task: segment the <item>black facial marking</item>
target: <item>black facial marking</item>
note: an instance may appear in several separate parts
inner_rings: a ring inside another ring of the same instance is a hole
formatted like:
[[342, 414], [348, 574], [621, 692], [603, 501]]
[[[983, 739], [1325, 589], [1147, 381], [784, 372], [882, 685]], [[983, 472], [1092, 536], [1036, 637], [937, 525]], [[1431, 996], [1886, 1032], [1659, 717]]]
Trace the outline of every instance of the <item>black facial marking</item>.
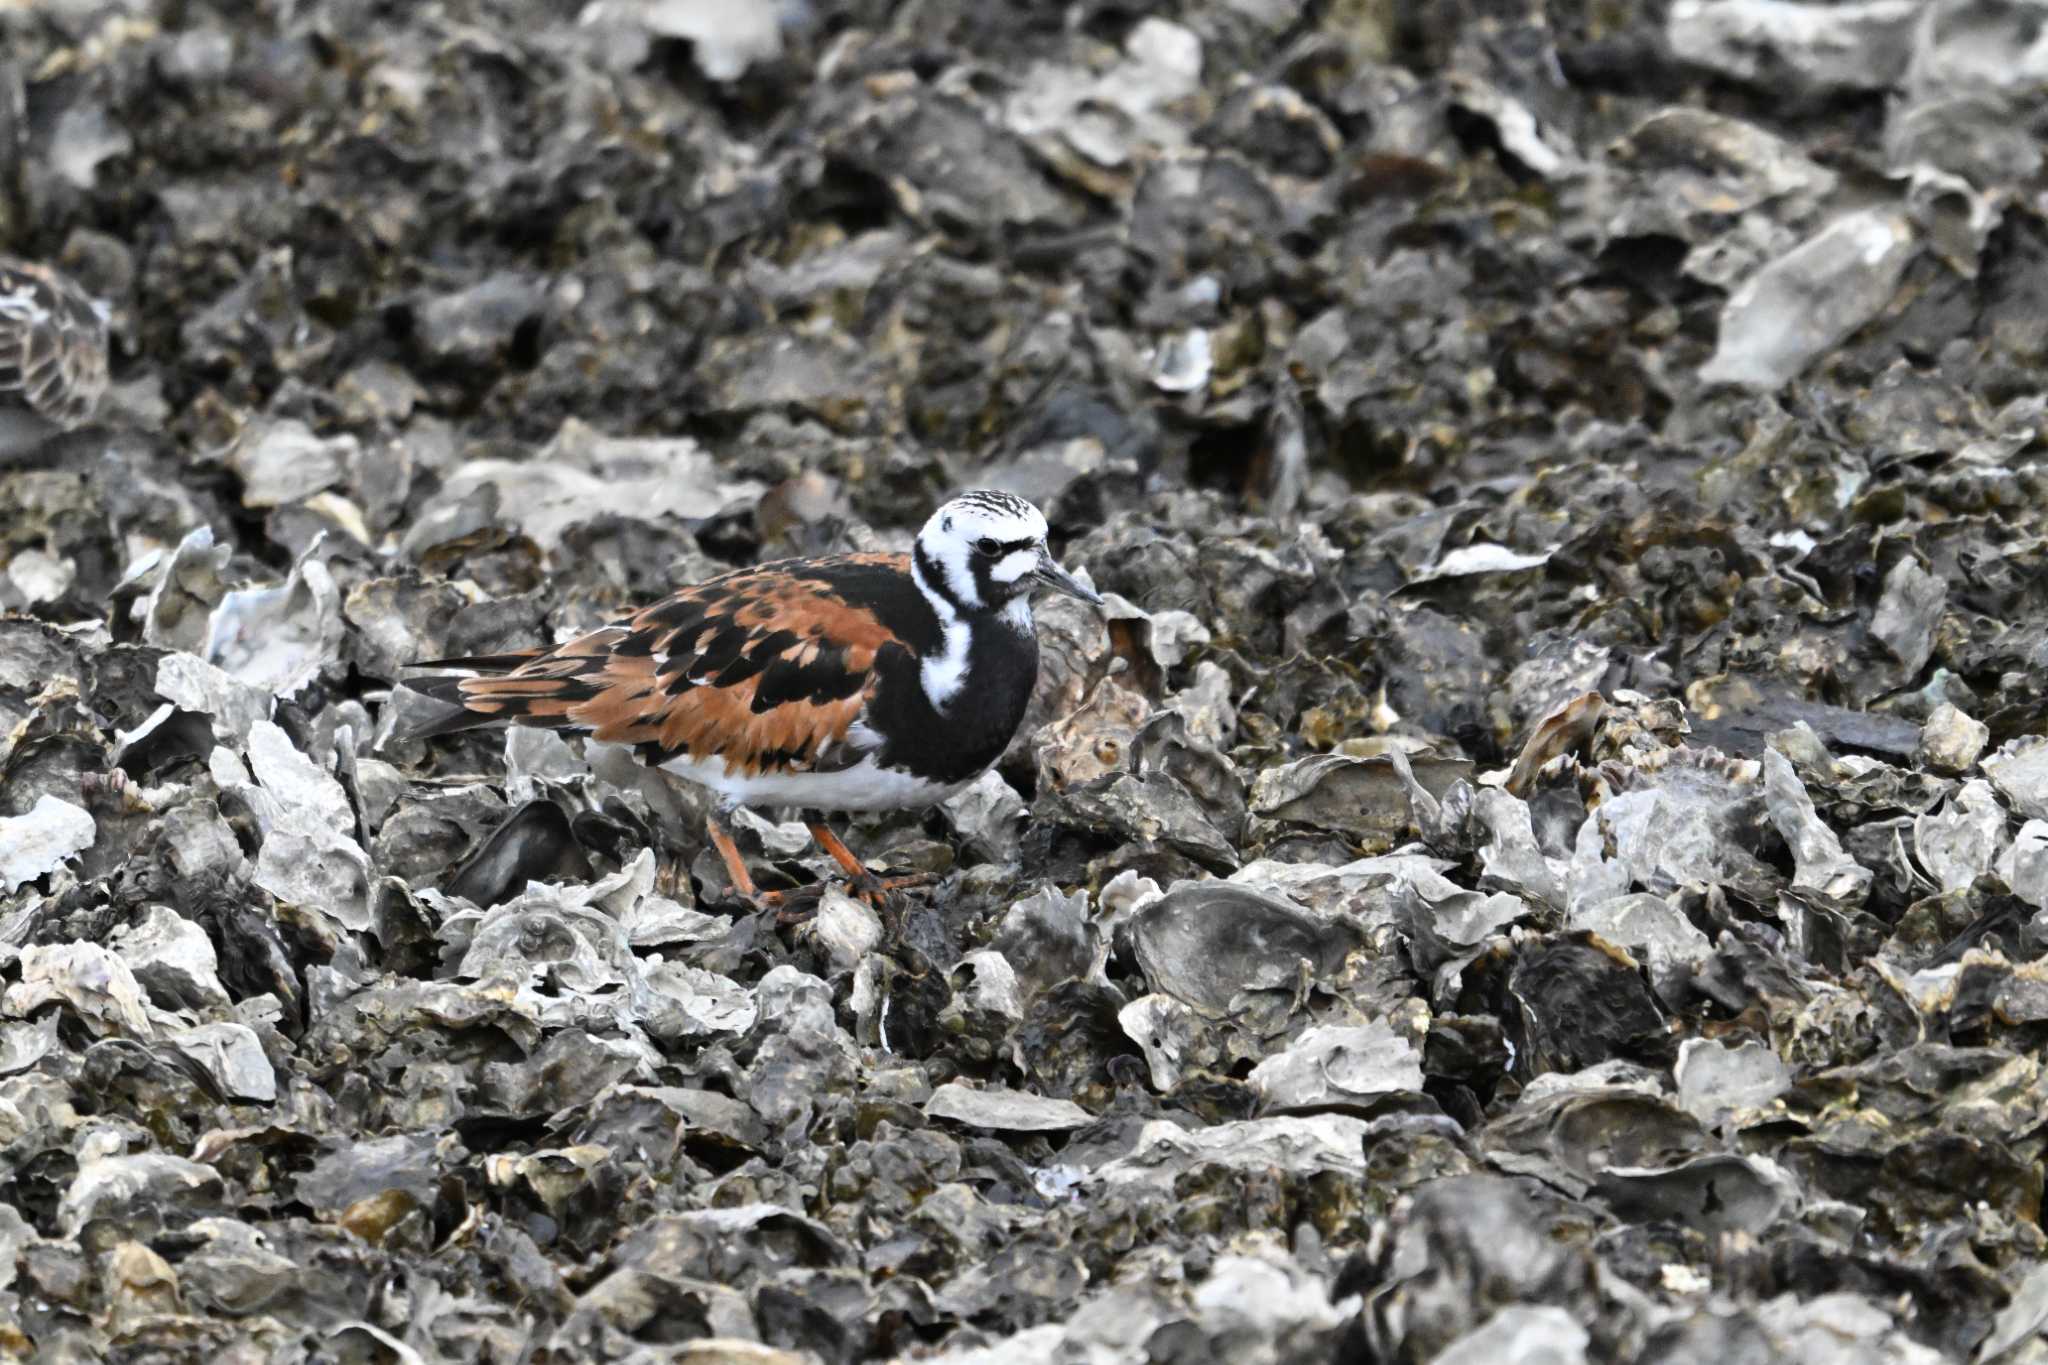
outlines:
[[913, 552], [915, 562], [925, 584], [958, 612], [966, 609], [943, 571], [929, 554], [923, 544], [919, 543]]
[[1030, 586], [1028, 576], [1012, 582], [1000, 582], [993, 577], [993, 568], [1015, 550], [1029, 547], [1036, 542], [1028, 540], [1001, 543], [996, 554], [976, 557], [969, 562], [976, 581], [976, 589], [985, 610], [991, 611], [999, 609]]

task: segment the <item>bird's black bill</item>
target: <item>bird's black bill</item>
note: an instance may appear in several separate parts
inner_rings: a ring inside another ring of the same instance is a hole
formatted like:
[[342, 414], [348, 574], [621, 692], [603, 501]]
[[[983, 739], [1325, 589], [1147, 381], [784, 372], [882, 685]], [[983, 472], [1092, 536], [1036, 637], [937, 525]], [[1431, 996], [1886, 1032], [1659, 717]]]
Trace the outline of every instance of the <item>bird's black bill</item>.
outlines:
[[1033, 578], [1039, 584], [1094, 605], [1102, 605], [1103, 599], [1099, 594], [1076, 579], [1056, 562], [1049, 553], [1041, 550], [1037, 567], [1033, 570]]

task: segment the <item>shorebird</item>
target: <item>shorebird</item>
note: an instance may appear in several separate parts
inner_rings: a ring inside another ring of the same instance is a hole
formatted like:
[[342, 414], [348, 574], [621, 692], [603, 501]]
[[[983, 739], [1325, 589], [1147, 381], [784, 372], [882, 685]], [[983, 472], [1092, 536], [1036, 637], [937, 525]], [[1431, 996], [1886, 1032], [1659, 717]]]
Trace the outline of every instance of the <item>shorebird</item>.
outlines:
[[1047, 522], [1036, 506], [1006, 492], [972, 490], [945, 503], [925, 522], [908, 554], [852, 554], [771, 562], [689, 586], [625, 619], [551, 648], [417, 664], [473, 673], [408, 684], [461, 709], [414, 732], [424, 737], [504, 723], [535, 726], [633, 747], [642, 761], [715, 794], [707, 831], [739, 896], [758, 909], [781, 904], [784, 893], [758, 891], [734, 839], [729, 817], [740, 806], [798, 806], [814, 839], [844, 870], [853, 891], [879, 906], [885, 893], [923, 878], [875, 878], [825, 822], [823, 813], [926, 808], [956, 794], [994, 764], [1010, 743], [1034, 690], [1038, 655], [1030, 595], [1043, 587], [1098, 605], [1102, 598], [1058, 565], [1046, 546]]

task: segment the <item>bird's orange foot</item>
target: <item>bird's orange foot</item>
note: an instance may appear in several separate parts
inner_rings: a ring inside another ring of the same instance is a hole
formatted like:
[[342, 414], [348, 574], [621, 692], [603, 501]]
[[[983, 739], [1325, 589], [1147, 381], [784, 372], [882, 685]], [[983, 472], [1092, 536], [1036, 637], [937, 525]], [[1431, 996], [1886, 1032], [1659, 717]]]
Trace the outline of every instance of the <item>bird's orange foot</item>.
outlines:
[[895, 892], [929, 886], [938, 880], [937, 874], [926, 872], [883, 877], [864, 871], [860, 876], [847, 878], [847, 890], [878, 911], [885, 909], [890, 898]]
[[[861, 875], [842, 878], [838, 884], [849, 894], [862, 901], [881, 916], [886, 926], [893, 922], [894, 895], [900, 891], [928, 885], [937, 880], [936, 874], [922, 873], [882, 877], [864, 871]], [[828, 883], [820, 882], [787, 893], [777, 915], [778, 924], [787, 926], [806, 922], [815, 915]]]

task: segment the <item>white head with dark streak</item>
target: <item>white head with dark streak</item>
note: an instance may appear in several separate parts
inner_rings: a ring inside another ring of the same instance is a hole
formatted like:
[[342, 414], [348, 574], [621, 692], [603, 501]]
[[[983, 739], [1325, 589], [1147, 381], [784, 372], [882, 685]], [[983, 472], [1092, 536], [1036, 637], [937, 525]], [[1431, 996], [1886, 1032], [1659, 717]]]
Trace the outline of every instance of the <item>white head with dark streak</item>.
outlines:
[[1052, 558], [1046, 545], [1047, 523], [1040, 511], [1022, 498], [1001, 491], [977, 490], [962, 494], [938, 508], [918, 533], [913, 560], [914, 572], [927, 595], [957, 613], [970, 615], [1015, 607], [1027, 626], [1029, 592], [1041, 585], [1097, 605], [1101, 596], [1075, 579]]

